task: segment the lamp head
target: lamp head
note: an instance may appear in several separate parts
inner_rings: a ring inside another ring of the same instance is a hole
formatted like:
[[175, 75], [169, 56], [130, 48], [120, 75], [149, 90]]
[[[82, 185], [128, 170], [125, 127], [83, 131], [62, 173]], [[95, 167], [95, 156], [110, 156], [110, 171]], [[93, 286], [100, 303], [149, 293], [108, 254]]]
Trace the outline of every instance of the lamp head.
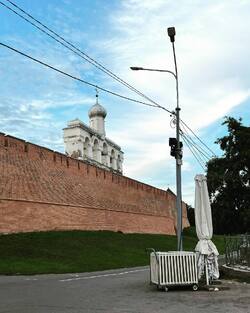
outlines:
[[143, 68], [141, 67], [130, 67], [131, 70], [143, 70]]
[[168, 31], [168, 35], [170, 38], [171, 42], [174, 42], [175, 40], [175, 36], [176, 32], [175, 31], [175, 27], [170, 27], [166, 30]]

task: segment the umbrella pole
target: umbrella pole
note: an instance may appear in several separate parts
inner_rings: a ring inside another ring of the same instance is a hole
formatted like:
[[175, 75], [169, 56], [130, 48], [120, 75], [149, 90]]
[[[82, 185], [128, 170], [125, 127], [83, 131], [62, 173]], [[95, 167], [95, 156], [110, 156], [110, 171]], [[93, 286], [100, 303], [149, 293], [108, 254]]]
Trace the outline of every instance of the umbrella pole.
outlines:
[[205, 266], [206, 280], [206, 284], [209, 285], [209, 281], [208, 268], [207, 260], [207, 256], [205, 256]]

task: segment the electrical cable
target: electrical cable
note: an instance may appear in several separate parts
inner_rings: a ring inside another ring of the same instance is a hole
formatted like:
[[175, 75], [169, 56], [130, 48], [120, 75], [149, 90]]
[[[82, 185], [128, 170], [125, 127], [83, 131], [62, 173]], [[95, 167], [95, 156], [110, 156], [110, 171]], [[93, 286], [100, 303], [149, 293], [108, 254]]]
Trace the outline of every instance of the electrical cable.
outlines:
[[193, 151], [189, 144], [184, 137], [182, 137], [187, 146], [197, 161], [201, 167], [204, 171], [205, 173], [206, 170], [204, 166], [204, 164], [202, 164], [202, 163], [196, 155], [194, 151], [193, 153]]
[[[192, 144], [195, 148], [195, 149], [199, 151], [206, 159], [210, 160], [210, 159], [214, 156], [210, 154], [210, 155], [204, 150], [202, 146], [201, 146], [193, 140], [193, 138], [188, 134], [184, 128], [182, 128], [181, 131], [186, 137], [186, 139], [188, 139], [191, 145]], [[183, 124], [182, 127], [184, 126]]]
[[184, 131], [180, 130], [180, 134], [183, 139], [185, 142], [195, 155], [197, 159], [199, 159], [200, 162], [206, 166], [207, 160], [207, 158], [206, 160], [202, 154], [201, 154], [199, 150], [197, 150], [197, 147], [193, 145], [183, 132]]
[[216, 154], [202, 141], [194, 132], [184, 121], [180, 119], [180, 122], [190, 130], [191, 132], [203, 145], [204, 146], [212, 153], [215, 158], [216, 156]]
[[[53, 34], [53, 35], [50, 34], [46, 31], [29, 20], [7, 5], [1, 1], [0, 0], [0, 4], [32, 25], [60, 44], [68, 49], [85, 60], [117, 81], [131, 90], [154, 104], [159, 108], [160, 108], [166, 111], [171, 114], [173, 114], [174, 113], [160, 105], [156, 102], [148, 97], [116, 75], [105, 67], [96, 61], [78, 48], [51, 29], [28, 13], [13, 2], [9, 0], [5, 0], [7, 1], [15, 7], [17, 8], [27, 16], [43, 27]], [[67, 43], [67, 45], [66, 46], [63, 42]], [[56, 39], [60, 37], [60, 40]], [[55, 35], [56, 37], [52, 36]], [[74, 48], [75, 50], [71, 49]]]
[[[202, 147], [202, 146], [195, 142], [191, 136], [190, 136], [186, 130], [186, 128], [184, 124], [182, 124], [182, 128], [180, 128], [180, 133], [181, 135], [184, 134], [191, 145], [195, 147], [196, 150], [206, 158], [205, 163], [209, 160], [215, 156], [210, 154]], [[177, 127], [176, 126], [176, 117], [174, 116], [170, 123], [170, 126], [173, 128]]]
[[203, 161], [202, 162], [206, 164], [210, 159], [210, 158], [205, 157], [203, 153], [201, 153], [199, 149], [198, 150], [197, 146], [195, 146], [185, 134], [181, 131], [181, 134], [182, 138], [185, 138], [187, 142], [188, 142], [191, 147], [192, 145], [193, 151], [196, 151], [198, 157], [199, 154], [199, 159]]
[[211, 154], [209, 155], [202, 147], [202, 146], [195, 142], [191, 136], [187, 133], [183, 132], [186, 137], [186, 139], [187, 137], [189, 141], [196, 149], [197, 150], [208, 160], [212, 159], [215, 156]]
[[1, 42], [0, 41], [0, 45], [21, 55], [24, 56], [29, 59], [33, 60], [33, 61], [51, 69], [55, 71], [71, 78], [78, 81], [88, 85], [99, 89], [105, 92], [121, 98], [126, 100], [145, 105], [153, 107], [158, 107], [155, 105], [147, 103], [134, 99], [124, 96], [104, 88], [92, 83], [86, 81], [67, 73], [48, 64], [39, 60], [20, 51], [12, 47]]

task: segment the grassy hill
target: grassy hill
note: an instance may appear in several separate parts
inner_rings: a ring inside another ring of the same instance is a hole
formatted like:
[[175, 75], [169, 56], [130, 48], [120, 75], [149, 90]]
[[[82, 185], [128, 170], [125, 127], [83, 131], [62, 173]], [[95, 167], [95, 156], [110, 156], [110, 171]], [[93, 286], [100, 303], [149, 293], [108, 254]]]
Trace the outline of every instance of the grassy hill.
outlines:
[[[145, 265], [149, 264], [149, 259], [145, 249], [151, 247], [155, 248], [158, 251], [171, 251], [176, 250], [177, 241], [175, 236], [142, 234], [126, 234], [107, 231], [56, 231], [52, 232], [46, 232], [24, 233], [4, 235], [0, 235], [0, 274], [27, 274], [50, 273], [68, 273], [92, 271]], [[192, 252], [197, 242], [197, 239], [193, 228], [184, 230], [184, 249]], [[213, 240], [220, 252], [224, 253], [223, 236], [214, 236]]]

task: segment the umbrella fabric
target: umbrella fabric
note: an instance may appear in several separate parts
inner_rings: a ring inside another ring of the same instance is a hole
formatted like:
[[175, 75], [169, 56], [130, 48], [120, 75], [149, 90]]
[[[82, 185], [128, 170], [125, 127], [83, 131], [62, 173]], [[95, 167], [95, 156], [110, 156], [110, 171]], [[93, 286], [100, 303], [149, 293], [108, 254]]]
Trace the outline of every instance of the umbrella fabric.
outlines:
[[205, 264], [208, 269], [208, 274], [210, 278], [217, 279], [219, 278], [218, 262], [217, 258], [219, 254], [217, 248], [211, 240], [213, 233], [212, 219], [211, 212], [211, 208], [208, 193], [206, 177], [201, 174], [195, 176], [195, 217], [196, 231], [199, 241], [196, 246], [195, 251], [199, 252], [198, 265], [199, 279], [204, 272]]

